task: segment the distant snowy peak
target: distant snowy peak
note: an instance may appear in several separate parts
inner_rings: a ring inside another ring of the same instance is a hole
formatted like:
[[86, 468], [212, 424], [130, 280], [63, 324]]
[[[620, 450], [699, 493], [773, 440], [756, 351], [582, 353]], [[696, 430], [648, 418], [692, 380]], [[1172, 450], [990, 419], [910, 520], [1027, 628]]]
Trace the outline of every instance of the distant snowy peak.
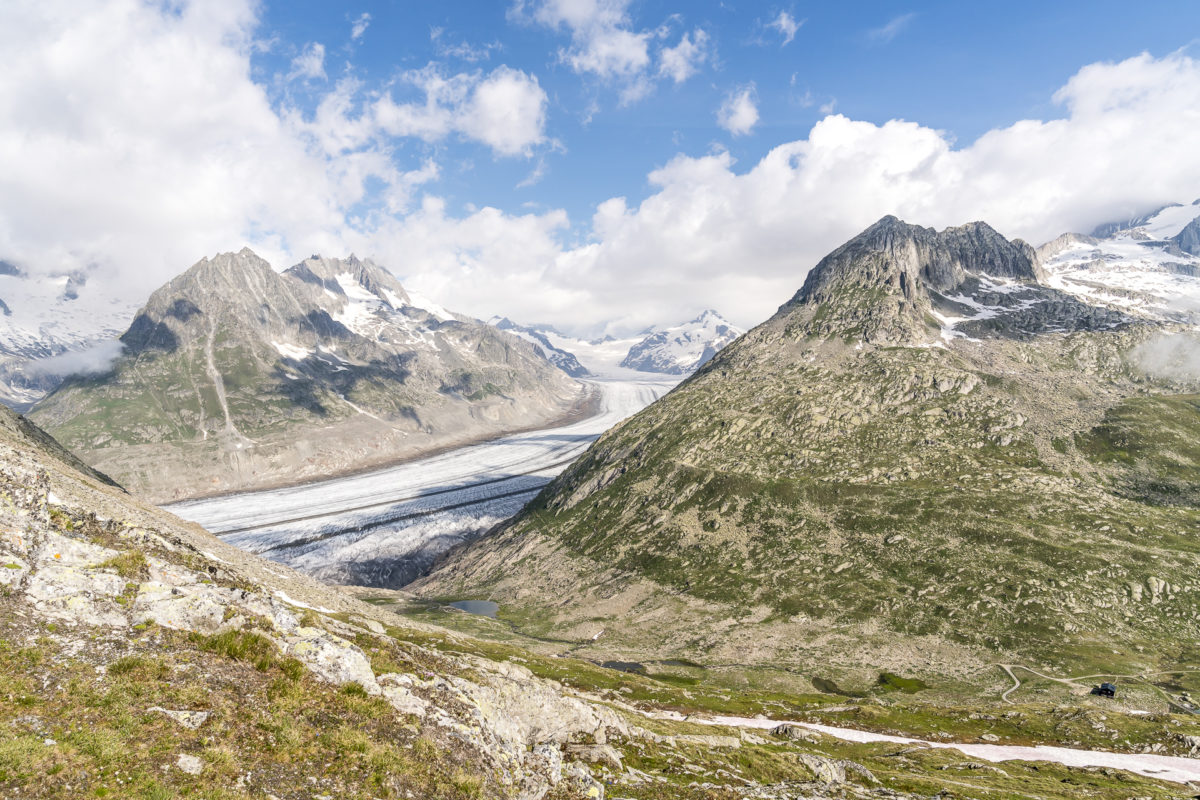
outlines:
[[724, 319], [719, 313], [710, 309], [688, 322], [653, 332], [631, 347], [620, 366], [641, 371], [680, 375], [692, 373], [744, 332]]
[[1177, 203], [1167, 204], [1147, 214], [1124, 221], [1112, 222], [1098, 226], [1092, 233], [1093, 237], [1103, 239], [1125, 233], [1136, 238], [1147, 237], [1154, 240], [1164, 240], [1174, 238], [1191, 222], [1200, 216], [1200, 198], [1188, 205]]
[[1066, 234], [1038, 249], [1051, 285], [1090, 302], [1118, 309], [1127, 313], [1158, 320], [1195, 323], [1200, 320], [1200, 199], [1190, 205], [1172, 204], [1131, 220], [1099, 226], [1092, 235]]
[[0, 402], [19, 411], [24, 411], [55, 387], [68, 367], [80, 371], [107, 366], [104, 358], [88, 358], [103, 342], [114, 353], [112, 340], [127, 327], [137, 310], [136, 302], [119, 294], [115, 288], [98, 281], [88, 281], [85, 273], [38, 275], [5, 260], [0, 261]]
[[580, 362], [575, 354], [551, 342], [550, 335], [559, 336], [552, 328], [541, 329], [536, 327], [520, 325], [511, 321], [506, 317], [494, 316], [486, 322], [499, 329], [520, 337], [538, 346], [549, 361], [561, 370], [572, 377], [584, 377], [592, 374]]

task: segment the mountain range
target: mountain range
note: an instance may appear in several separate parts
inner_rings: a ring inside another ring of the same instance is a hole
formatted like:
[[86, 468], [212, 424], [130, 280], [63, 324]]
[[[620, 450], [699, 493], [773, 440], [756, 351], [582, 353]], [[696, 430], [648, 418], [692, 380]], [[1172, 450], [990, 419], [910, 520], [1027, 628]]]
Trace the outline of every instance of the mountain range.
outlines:
[[550, 364], [539, 349], [517, 337], [443, 310], [418, 307], [395, 278], [369, 260], [312, 257], [280, 274], [248, 249], [202, 260], [154, 293], [121, 337], [124, 352], [101, 374], [72, 377], [35, 407], [32, 417], [88, 462], [135, 490], [160, 501], [294, 482], [367, 467], [517, 429], [549, 425], [586, 401], [584, 388]]
[[667, 327], [652, 326], [632, 337], [618, 338], [609, 336], [591, 341], [568, 336], [549, 326], [518, 325], [503, 317], [493, 317], [489, 323], [503, 330], [511, 331], [543, 347], [549, 359], [570, 375], [577, 377], [593, 373], [616, 374], [621, 370], [674, 375], [690, 375], [717, 352], [745, 332], [727, 321], [716, 311], [706, 310], [693, 320]]
[[950, 692], [989, 694], [1006, 679], [995, 664], [1021, 664], [1048, 674], [1146, 674], [1194, 667], [1200, 592], [1200, 384], [1194, 371], [1160, 369], [1154, 352], [1200, 353], [1194, 334], [1057, 289], [1034, 249], [979, 222], [939, 232], [886, 217], [824, 258], [774, 316], [724, 349], [673, 392], [608, 432], [509, 524], [449, 555], [434, 573], [411, 588], [428, 596], [487, 597], [500, 603], [524, 633], [575, 641], [577, 652], [630, 660], [670, 659], [786, 670], [815, 691], [832, 684], [860, 692], [883, 673], [912, 676]]
[[[546, 356], [564, 337], [533, 343], [409, 295], [389, 273], [368, 261], [313, 257], [280, 274], [248, 250], [204, 260], [154, 294], [122, 337], [124, 350], [106, 373], [70, 379], [38, 407], [84, 461], [27, 420], [0, 408], [0, 717], [0, 795], [123, 796], [545, 798], [722, 798], [1177, 797], [1200, 749], [1200, 726], [1185, 692], [1199, 686], [1200, 390], [1194, 329], [1146, 294], [1137, 303], [1099, 302], [1029, 246], [976, 223], [938, 232], [886, 217], [823, 259], [772, 318], [721, 349], [673, 392], [606, 434], [508, 525], [452, 553], [412, 592], [332, 588], [239, 550], [125, 492], [106, 472], [113, 465], [145, 492], [218, 480], [281, 481], [355, 464], [352, 450], [387, 429], [435, 440], [560, 412], [580, 399], [578, 385]], [[497, 619], [462, 613], [446, 601], [486, 597]], [[1103, 254], [1133, 236], [1127, 227], [1089, 245]], [[1117, 680], [1119, 698], [1089, 696], [1089, 682]], [[669, 335], [656, 343], [677, 354], [696, 340]], [[613, 341], [587, 345], [611, 356]]]
[[641, 341], [631, 347], [625, 358], [620, 363], [621, 367], [648, 372], [682, 375], [692, 373], [713, 357], [721, 349], [733, 341], [745, 331], [733, 325], [711, 309], [703, 312], [693, 320], [663, 329], [651, 329]]

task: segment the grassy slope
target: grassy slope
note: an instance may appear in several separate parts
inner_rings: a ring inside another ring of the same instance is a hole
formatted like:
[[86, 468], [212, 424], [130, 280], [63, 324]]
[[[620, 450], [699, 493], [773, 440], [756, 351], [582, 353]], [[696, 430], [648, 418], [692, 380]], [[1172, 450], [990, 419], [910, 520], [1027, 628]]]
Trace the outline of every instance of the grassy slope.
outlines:
[[[1124, 362], [1125, 334], [1082, 334], [938, 349], [847, 347], [837, 342], [791, 341], [779, 322], [752, 333], [672, 394], [608, 434], [502, 534], [469, 550], [426, 584], [426, 593], [488, 595], [507, 604], [530, 632], [544, 635], [575, 631], [590, 617], [618, 650], [623, 643], [643, 654], [692, 654], [712, 659], [728, 639], [769, 644], [746, 649], [747, 664], [782, 660], [804, 671], [820, 664], [861, 665], [963, 679], [962, 664], [1000, 660], [1041, 665], [1055, 675], [1173, 669], [1196, 661], [1200, 512], [1191, 498], [1200, 417], [1194, 398], [1141, 396], [1150, 387]], [[609, 614], [599, 599], [646, 580], [653, 587]], [[1167, 473], [1187, 486], [1149, 493], [1140, 488]], [[655, 640], [628, 621], [640, 613], [654, 619]], [[883, 652], [884, 644], [911, 643], [902, 656]]]

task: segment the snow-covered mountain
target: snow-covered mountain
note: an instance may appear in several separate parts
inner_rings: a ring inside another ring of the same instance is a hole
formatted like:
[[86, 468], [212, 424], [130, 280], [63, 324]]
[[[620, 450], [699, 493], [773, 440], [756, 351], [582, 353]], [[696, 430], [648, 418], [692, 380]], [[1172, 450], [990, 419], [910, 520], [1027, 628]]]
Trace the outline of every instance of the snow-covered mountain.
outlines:
[[591, 374], [587, 368], [582, 365], [574, 353], [553, 344], [549, 336], [556, 335], [566, 341], [567, 337], [563, 337], [551, 328], [541, 328], [516, 324], [506, 317], [494, 316], [486, 322], [499, 329], [518, 336], [540, 348], [548, 360], [571, 377], [584, 377]]
[[492, 317], [487, 324], [517, 335], [541, 347], [550, 361], [572, 376], [601, 375], [634, 377], [635, 372], [681, 375], [690, 374], [743, 332], [712, 310], [707, 310], [695, 319], [685, 323], [668, 327], [653, 326], [634, 336], [617, 338], [610, 335], [590, 340], [568, 336], [548, 326], [521, 325], [503, 317]]
[[55, 388], [68, 373], [92, 371], [106, 367], [121, 350], [116, 338], [135, 316], [138, 306], [137, 300], [124, 297], [100, 281], [88, 281], [86, 273], [51, 275], [34, 275], [7, 261], [0, 261], [0, 402], [22, 412]]
[[733, 341], [744, 332], [724, 319], [719, 313], [710, 309], [688, 322], [663, 329], [651, 329], [645, 337], [630, 348], [620, 366], [641, 371], [681, 375], [693, 372], [710, 359], [722, 348]]
[[1100, 304], [1138, 316], [1181, 322], [1200, 321], [1200, 199], [1189, 205], [1172, 204], [1131, 220], [1101, 225], [1090, 235], [1068, 233], [1042, 246], [1038, 251], [1045, 268], [1048, 284], [1093, 303]]

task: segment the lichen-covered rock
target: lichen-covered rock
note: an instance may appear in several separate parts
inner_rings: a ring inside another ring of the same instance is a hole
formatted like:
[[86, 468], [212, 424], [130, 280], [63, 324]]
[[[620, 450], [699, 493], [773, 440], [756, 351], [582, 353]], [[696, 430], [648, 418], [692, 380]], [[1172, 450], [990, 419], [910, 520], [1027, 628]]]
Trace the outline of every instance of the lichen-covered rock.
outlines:
[[284, 649], [287, 654], [299, 660], [322, 679], [335, 684], [358, 683], [370, 694], [379, 696], [383, 692], [376, 680], [366, 655], [356, 646], [348, 641], [317, 628], [300, 627], [294, 635], [284, 637]]
[[610, 745], [604, 744], [578, 744], [567, 746], [567, 753], [579, 760], [593, 764], [604, 764], [618, 771], [622, 770], [622, 759], [620, 753]]
[[403, 714], [409, 714], [419, 717], [425, 717], [429, 705], [427, 701], [412, 692], [415, 682], [412, 676], [393, 673], [378, 675], [376, 679], [380, 686], [384, 697], [397, 711]]
[[521, 750], [543, 743], [565, 744], [574, 735], [582, 733], [590, 734], [606, 728], [614, 729], [623, 735], [628, 735], [628, 729], [623, 720], [611, 711], [565, 695], [558, 684], [535, 678], [528, 669], [510, 662], [488, 662], [482, 659], [472, 659], [483, 671], [487, 682], [479, 684], [455, 678], [452, 682], [477, 708], [479, 718], [492, 733], [515, 749]]
[[149, 581], [140, 585], [132, 609], [134, 623], [142, 623], [148, 621], [172, 629], [212, 633], [219, 629], [225, 619], [226, 610], [232, 607], [231, 601], [234, 590], [200, 584], [172, 586], [154, 581]]
[[203, 711], [171, 710], [156, 706], [147, 709], [148, 712], [158, 712], [163, 714], [170, 718], [181, 726], [190, 730], [195, 730], [202, 726], [207, 720], [210, 712]]
[[840, 762], [810, 753], [798, 753], [796, 758], [813, 772], [816, 781], [825, 784], [840, 784], [846, 781], [846, 771], [844, 765]]
[[16, 588], [20, 586], [22, 580], [29, 572], [29, 564], [20, 558], [4, 550], [0, 550], [0, 585], [9, 588]]
[[117, 555], [115, 551], [63, 536], [54, 532], [45, 532], [34, 554], [33, 563], [34, 569], [24, 584], [25, 594], [38, 610], [55, 619], [82, 624], [106, 627], [118, 627], [127, 624], [127, 618], [114, 601], [124, 593], [126, 582], [120, 575], [95, 568]]

